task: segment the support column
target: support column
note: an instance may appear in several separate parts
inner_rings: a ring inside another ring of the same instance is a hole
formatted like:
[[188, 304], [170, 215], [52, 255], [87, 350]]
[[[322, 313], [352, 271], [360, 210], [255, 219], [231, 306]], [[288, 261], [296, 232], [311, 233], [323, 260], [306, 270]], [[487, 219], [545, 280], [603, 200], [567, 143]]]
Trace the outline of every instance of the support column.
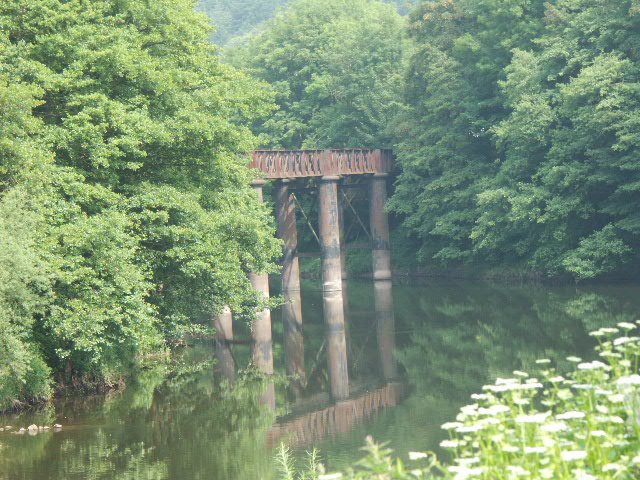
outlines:
[[371, 178], [370, 183], [369, 201], [370, 203], [370, 227], [372, 239], [373, 259], [373, 276], [374, 280], [387, 280], [392, 278], [389, 235], [388, 215], [385, 210], [385, 206], [387, 199], [387, 174], [376, 174]]
[[232, 383], [236, 380], [236, 366], [231, 349], [230, 342], [233, 338], [233, 330], [232, 313], [229, 307], [225, 306], [223, 312], [213, 318], [212, 325], [215, 330], [215, 340], [216, 356], [218, 360], [218, 366], [223, 376]]
[[388, 382], [397, 379], [397, 363], [394, 355], [395, 347], [395, 321], [393, 308], [392, 285], [392, 280], [374, 280], [374, 298], [376, 321], [376, 329], [380, 359], [384, 380]]
[[326, 176], [321, 178], [319, 188], [320, 206], [319, 219], [322, 256], [323, 300], [324, 313], [327, 335], [329, 369], [332, 397], [338, 401], [347, 399], [349, 395], [349, 386], [344, 321], [344, 311], [342, 291], [342, 275], [337, 193], [339, 176]]
[[292, 195], [289, 191], [290, 180], [281, 180], [276, 189], [278, 236], [284, 243], [282, 263], [282, 290], [284, 298], [284, 304], [282, 308], [282, 312], [284, 331], [284, 343], [286, 370], [287, 374], [297, 377], [298, 381], [294, 386], [294, 390], [299, 390], [300, 384], [304, 385], [306, 376], [304, 361], [304, 349], [303, 326], [301, 303], [299, 260], [297, 256], [298, 241], [295, 204]]
[[[273, 364], [272, 338], [271, 325], [271, 315], [269, 309], [265, 309], [260, 312], [258, 312], [252, 327], [252, 335], [253, 339], [252, 354], [253, 362], [259, 370], [269, 376], [273, 374], [274, 369]], [[252, 287], [260, 293], [265, 300], [269, 300], [269, 285], [268, 274], [264, 273], [250, 273], [249, 277]], [[263, 402], [270, 407], [275, 408], [275, 395], [274, 384], [270, 382], [267, 386], [266, 390], [262, 398]], [[263, 187], [265, 183], [263, 180], [255, 180], [252, 185], [258, 194], [260, 201], [263, 201]]]

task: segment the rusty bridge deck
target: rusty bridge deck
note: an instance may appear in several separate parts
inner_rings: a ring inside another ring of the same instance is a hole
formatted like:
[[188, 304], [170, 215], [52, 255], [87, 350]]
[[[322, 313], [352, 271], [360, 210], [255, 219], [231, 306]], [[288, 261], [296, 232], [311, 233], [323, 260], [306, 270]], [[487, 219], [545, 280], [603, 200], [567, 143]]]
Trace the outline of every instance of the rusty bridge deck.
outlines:
[[388, 174], [392, 167], [392, 156], [391, 151], [378, 149], [333, 149], [329, 150], [258, 150], [253, 152], [251, 167], [260, 171], [269, 179], [289, 179], [311, 177], [375, 174]]

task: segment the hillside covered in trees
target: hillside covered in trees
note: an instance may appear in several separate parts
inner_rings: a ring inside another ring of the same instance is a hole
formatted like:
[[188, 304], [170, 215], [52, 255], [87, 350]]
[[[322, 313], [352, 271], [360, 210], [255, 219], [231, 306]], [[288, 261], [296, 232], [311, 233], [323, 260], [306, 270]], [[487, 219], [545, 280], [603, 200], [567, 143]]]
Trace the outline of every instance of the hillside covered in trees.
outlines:
[[[396, 260], [415, 266], [477, 270], [496, 268], [558, 278], [589, 280], [634, 273], [640, 265], [640, 7], [639, 0], [421, 0], [405, 15], [407, 3], [366, 0], [206, 0], [198, 6], [193, 0], [117, 1], [16, 0], [0, 4], [0, 319], [0, 410], [49, 395], [54, 384], [108, 385], [117, 382], [144, 359], [156, 356], [194, 330], [200, 330], [225, 303], [250, 314], [258, 299], [246, 278], [247, 271], [275, 271], [279, 251], [270, 214], [257, 200], [250, 187], [245, 153], [258, 146], [296, 148], [355, 147], [392, 147], [398, 159], [394, 190], [389, 206], [395, 217]], [[219, 45], [240, 34], [247, 37], [224, 50], [211, 43], [210, 21], [216, 26]]]
[[639, 177], [640, 85], [640, 6], [636, 0], [611, 3], [605, 0], [436, 0], [419, 2], [405, 19], [380, 1], [352, 0], [344, 2], [300, 0], [293, 3], [227, 56], [235, 63], [273, 86], [279, 110], [257, 128], [266, 146], [291, 148], [376, 146], [394, 148], [398, 161], [398, 175], [390, 207], [399, 221], [397, 250], [417, 258], [424, 266], [508, 269], [550, 277], [593, 279], [636, 270], [640, 257]]

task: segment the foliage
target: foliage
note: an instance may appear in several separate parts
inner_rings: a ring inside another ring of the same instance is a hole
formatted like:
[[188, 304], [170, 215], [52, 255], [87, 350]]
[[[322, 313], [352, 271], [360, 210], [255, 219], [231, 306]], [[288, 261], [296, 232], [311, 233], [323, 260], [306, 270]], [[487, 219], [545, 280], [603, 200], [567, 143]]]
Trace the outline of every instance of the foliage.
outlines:
[[410, 31], [417, 47], [406, 76], [405, 99], [407, 109], [398, 122], [396, 148], [402, 169], [390, 208], [403, 216], [405, 229], [418, 241], [422, 261], [452, 264], [514, 265], [551, 276], [569, 274], [579, 280], [600, 277], [609, 272], [633, 268], [637, 263], [637, 163], [638, 91], [638, 43], [636, 33], [640, 16], [635, 1], [622, 1], [612, 6], [604, 0], [561, 0], [545, 6], [542, 0], [424, 1], [412, 12]]
[[[192, 0], [141, 2], [125, 0], [93, 0], [85, 2], [54, 0], [22, 0], [0, 4], [0, 207], [4, 213], [0, 230], [3, 240], [2, 277], [8, 284], [0, 293], [0, 344], [11, 342], [11, 383], [4, 368], [0, 373], [0, 410], [16, 399], [47, 396], [49, 366], [61, 381], [113, 382], [144, 357], [163, 350], [163, 339], [174, 339], [188, 330], [209, 324], [209, 318], [227, 303], [246, 311], [258, 302], [246, 276], [247, 271], [271, 271], [278, 249], [267, 210], [259, 203], [249, 184], [251, 178], [244, 155], [256, 142], [248, 126], [271, 110], [271, 98], [265, 86], [219, 61], [215, 48], [209, 43], [206, 17], [195, 12]], [[24, 383], [29, 371], [39, 379]]]
[[400, 117], [396, 129], [396, 153], [402, 169], [390, 207], [404, 218], [404, 227], [420, 241], [419, 258], [426, 262], [433, 260], [458, 263], [470, 260], [473, 250], [471, 235], [481, 211], [475, 202], [486, 182], [495, 175], [497, 152], [490, 133], [492, 126], [507, 114], [498, 97], [498, 82], [510, 60], [512, 49], [531, 47], [531, 37], [542, 28], [542, 14], [543, 0], [475, 1], [442, 1], [423, 1], [411, 12], [409, 32], [416, 45], [405, 78], [404, 91], [406, 110]]
[[229, 55], [233, 62], [249, 68], [254, 75], [270, 83], [276, 92], [279, 110], [266, 121], [259, 125], [258, 132], [265, 134], [264, 143], [270, 146], [290, 148], [383, 147], [390, 143], [386, 133], [388, 122], [398, 107], [397, 86], [400, 80], [404, 43], [401, 18], [392, 7], [376, 1], [358, 0], [340, 1], [296, 0], [282, 10], [248, 41], [248, 46], [240, 48]]

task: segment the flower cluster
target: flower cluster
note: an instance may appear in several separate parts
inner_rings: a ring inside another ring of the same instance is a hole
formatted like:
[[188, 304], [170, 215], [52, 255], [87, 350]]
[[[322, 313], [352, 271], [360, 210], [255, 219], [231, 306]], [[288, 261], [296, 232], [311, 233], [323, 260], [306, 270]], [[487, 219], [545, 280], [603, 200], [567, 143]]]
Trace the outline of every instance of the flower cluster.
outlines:
[[638, 417], [640, 406], [640, 376], [638, 370], [640, 355], [640, 337], [631, 335], [639, 326], [625, 321], [615, 328], [603, 328], [591, 333], [599, 342], [597, 350], [601, 359], [587, 362], [575, 357], [567, 358], [576, 365], [572, 373], [560, 375], [547, 358], [537, 361], [540, 370], [534, 377], [524, 372], [515, 371], [512, 378], [500, 378], [492, 385], [485, 386], [482, 393], [472, 395], [473, 404], [463, 407], [454, 422], [445, 423], [442, 427], [450, 433], [450, 438], [442, 442], [441, 446], [452, 451], [455, 462], [447, 469], [454, 479], [513, 479], [518, 478], [587, 480], [592, 479], [640, 479], [640, 425]]

